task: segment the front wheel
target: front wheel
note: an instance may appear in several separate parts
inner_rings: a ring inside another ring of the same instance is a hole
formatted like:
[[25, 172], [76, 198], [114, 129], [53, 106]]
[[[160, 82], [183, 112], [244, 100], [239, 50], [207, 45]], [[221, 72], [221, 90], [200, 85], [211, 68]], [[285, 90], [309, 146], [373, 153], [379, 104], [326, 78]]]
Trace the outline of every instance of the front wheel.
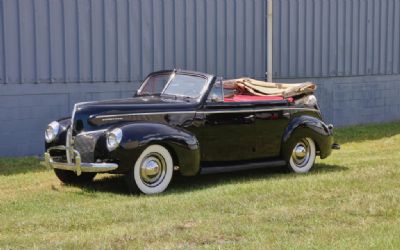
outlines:
[[145, 194], [155, 194], [163, 192], [167, 188], [171, 181], [173, 173], [173, 161], [171, 155], [168, 150], [164, 147], [160, 145], [149, 145], [141, 154], [137, 160], [134, 166], [128, 173], [126, 176], [125, 175], [128, 188], [131, 193], [136, 193], [139, 191]]
[[66, 184], [82, 184], [87, 183], [92, 181], [96, 175], [96, 173], [89, 173], [91, 172], [82, 173], [78, 176], [75, 172], [71, 171], [58, 169], [54, 169], [54, 171], [59, 180]]
[[295, 142], [292, 147], [292, 151], [288, 162], [288, 167], [290, 171], [297, 173], [306, 173], [310, 171], [314, 164], [316, 156], [316, 147], [314, 142], [311, 138], [305, 137], [307, 138], [302, 138]]

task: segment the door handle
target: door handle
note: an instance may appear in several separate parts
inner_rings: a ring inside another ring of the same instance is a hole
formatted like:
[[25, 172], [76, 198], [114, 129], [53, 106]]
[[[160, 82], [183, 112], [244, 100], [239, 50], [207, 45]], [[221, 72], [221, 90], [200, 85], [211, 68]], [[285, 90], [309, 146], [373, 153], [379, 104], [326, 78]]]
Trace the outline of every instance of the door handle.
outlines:
[[283, 117], [284, 117], [289, 119], [291, 115], [290, 114], [289, 112], [283, 112]]
[[249, 115], [247, 116], [246, 116], [243, 118], [246, 123], [253, 122], [255, 121], [255, 115]]
[[255, 115], [249, 115], [243, 118], [247, 119], [254, 119], [255, 117]]

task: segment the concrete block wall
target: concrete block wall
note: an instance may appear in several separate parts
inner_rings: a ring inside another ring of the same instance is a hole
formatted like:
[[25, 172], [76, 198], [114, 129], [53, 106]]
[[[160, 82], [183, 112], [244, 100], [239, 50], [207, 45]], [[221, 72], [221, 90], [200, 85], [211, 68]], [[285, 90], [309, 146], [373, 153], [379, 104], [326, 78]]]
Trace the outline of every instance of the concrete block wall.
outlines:
[[339, 77], [326, 78], [286, 79], [276, 79], [277, 82], [294, 82], [311, 81], [316, 83], [318, 87], [316, 94], [323, 114], [326, 121], [332, 123], [336, 126], [344, 126], [369, 123], [378, 123], [400, 120], [400, 75], [386, 75], [382, 76]]
[[132, 96], [139, 83], [118, 82], [120, 83], [80, 83], [58, 84], [10, 84], [0, 85], [0, 156], [13, 156], [36, 155], [42, 154], [44, 149], [44, 131], [48, 123], [54, 120], [71, 115], [72, 109], [76, 102], [121, 98]]

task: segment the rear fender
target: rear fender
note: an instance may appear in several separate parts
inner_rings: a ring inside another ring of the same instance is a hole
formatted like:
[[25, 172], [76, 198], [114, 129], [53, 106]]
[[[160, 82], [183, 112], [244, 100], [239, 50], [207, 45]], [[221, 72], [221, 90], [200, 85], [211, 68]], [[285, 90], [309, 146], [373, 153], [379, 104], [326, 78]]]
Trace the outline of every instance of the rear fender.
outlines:
[[324, 122], [319, 119], [315, 117], [305, 115], [303, 116], [295, 117], [289, 124], [286, 129], [283, 136], [282, 141], [282, 147], [281, 151], [283, 156], [285, 160], [289, 159], [292, 149], [292, 142], [300, 139], [305, 137], [309, 137], [315, 141], [320, 152], [320, 157], [321, 159], [325, 158], [331, 154], [332, 147], [333, 141], [333, 132]]

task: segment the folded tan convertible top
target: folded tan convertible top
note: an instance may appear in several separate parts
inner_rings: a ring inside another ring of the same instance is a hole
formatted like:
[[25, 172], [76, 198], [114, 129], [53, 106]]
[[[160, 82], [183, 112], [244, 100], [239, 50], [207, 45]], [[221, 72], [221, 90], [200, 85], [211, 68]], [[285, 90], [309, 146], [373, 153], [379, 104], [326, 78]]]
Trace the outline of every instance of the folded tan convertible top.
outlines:
[[313, 93], [316, 89], [316, 85], [311, 82], [298, 83], [294, 84], [288, 83], [274, 83], [261, 81], [249, 78], [241, 78], [239, 79], [227, 80], [223, 82], [225, 88], [236, 89], [240, 90], [242, 92], [247, 92], [254, 95], [261, 96], [276, 95], [280, 95], [285, 98], [292, 97], [304, 94], [309, 94]]

